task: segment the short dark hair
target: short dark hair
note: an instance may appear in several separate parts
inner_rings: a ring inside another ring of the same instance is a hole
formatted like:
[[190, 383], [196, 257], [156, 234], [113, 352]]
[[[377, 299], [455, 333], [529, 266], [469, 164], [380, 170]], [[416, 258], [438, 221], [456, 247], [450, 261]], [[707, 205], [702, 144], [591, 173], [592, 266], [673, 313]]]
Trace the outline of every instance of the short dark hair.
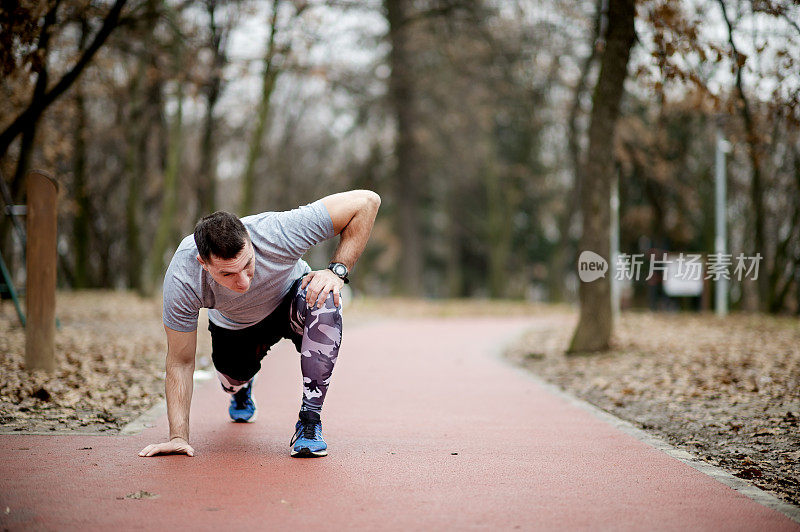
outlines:
[[226, 260], [234, 258], [244, 247], [246, 242], [249, 238], [247, 231], [240, 219], [233, 214], [223, 211], [218, 211], [201, 218], [195, 226], [194, 239], [200, 256], [203, 261], [210, 261], [212, 256]]

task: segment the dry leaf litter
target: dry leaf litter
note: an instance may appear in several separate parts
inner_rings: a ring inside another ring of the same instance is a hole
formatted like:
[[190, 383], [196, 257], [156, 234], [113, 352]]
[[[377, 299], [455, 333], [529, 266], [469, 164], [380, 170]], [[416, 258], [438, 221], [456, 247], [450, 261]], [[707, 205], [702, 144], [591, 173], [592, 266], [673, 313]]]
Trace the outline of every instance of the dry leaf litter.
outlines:
[[60, 292], [57, 297], [57, 317], [61, 326], [56, 332], [56, 370], [52, 375], [42, 371], [27, 372], [24, 365], [25, 335], [10, 301], [1, 301], [0, 306], [0, 423], [3, 432], [57, 432], [66, 430], [84, 432], [116, 432], [163, 398], [166, 342], [161, 321], [160, 299], [147, 299], [125, 292], [92, 292]]

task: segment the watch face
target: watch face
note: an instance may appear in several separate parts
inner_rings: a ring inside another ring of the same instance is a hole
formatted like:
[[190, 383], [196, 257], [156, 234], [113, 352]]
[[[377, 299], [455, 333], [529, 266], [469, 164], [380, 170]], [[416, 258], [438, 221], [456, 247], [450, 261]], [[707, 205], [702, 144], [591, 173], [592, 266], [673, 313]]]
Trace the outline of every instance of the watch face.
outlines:
[[337, 264], [333, 266], [333, 270], [335, 274], [341, 277], [345, 276], [347, 274], [347, 270], [345, 266], [341, 264]]

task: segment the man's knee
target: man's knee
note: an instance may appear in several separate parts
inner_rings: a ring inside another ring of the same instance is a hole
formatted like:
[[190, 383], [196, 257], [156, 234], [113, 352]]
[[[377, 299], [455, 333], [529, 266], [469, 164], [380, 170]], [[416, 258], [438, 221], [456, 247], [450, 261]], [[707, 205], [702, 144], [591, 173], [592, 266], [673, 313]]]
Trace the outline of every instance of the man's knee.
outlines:
[[336, 306], [332, 294], [326, 298], [323, 307], [309, 309], [309, 314], [306, 319], [304, 334], [304, 350], [309, 350], [312, 345], [314, 351], [330, 356], [335, 355], [341, 341], [342, 333], [342, 317], [341, 306]]
[[218, 360], [214, 362], [214, 368], [219, 375], [224, 375], [229, 386], [236, 386], [245, 384], [257, 374], [261, 367], [260, 363], [253, 363], [245, 364], [235, 361], [220, 364]]
[[230, 394], [235, 394], [249, 383], [252, 378], [244, 380], [232, 377], [218, 370], [217, 371], [217, 375], [220, 382], [222, 386], [223, 390]]
[[335, 324], [341, 325], [342, 312], [341, 299], [339, 299], [339, 305], [336, 304], [333, 293], [331, 291], [326, 298], [322, 307], [318, 309], [316, 307], [312, 309], [312, 315], [319, 319], [320, 323]]
[[[318, 308], [319, 300], [307, 310], [309, 315], [313, 316], [312, 320], [315, 318], [324, 322], [328, 322], [334, 320], [338, 315], [338, 319], [341, 320], [342, 308], [341, 294], [339, 297], [339, 303], [337, 306], [333, 292], [330, 292], [325, 299], [322, 306]], [[305, 300], [306, 295], [304, 290], [303, 293], [303, 297]], [[308, 319], [306, 319], [304, 324], [309, 324]]]
[[[337, 306], [335, 303], [334, 294], [331, 290], [326, 296], [324, 302], [324, 307], [331, 308], [336, 308]], [[307, 298], [307, 289], [305, 288], [298, 291], [298, 296], [302, 297], [308, 305]], [[311, 308], [316, 309], [319, 302], [319, 294], [317, 295], [318, 299]], [[341, 303], [341, 294], [339, 297]]]
[[330, 292], [325, 300], [325, 308], [336, 308], [341, 313], [341, 309], [342, 297], [340, 293], [338, 299], [339, 305], [336, 304], [336, 299], [333, 293], [334, 292]]

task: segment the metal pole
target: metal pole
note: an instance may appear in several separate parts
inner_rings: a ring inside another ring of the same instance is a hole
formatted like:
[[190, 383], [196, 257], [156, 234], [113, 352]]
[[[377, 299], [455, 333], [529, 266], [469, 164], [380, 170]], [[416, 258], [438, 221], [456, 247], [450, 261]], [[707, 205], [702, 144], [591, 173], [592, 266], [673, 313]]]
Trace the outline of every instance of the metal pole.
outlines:
[[618, 187], [619, 179], [618, 174], [613, 178], [610, 198], [611, 216], [610, 249], [610, 263], [609, 268], [612, 309], [612, 314], [615, 319], [619, 315], [621, 295], [620, 290], [620, 282], [616, 278], [616, 274], [615, 270], [619, 254], [620, 239], [619, 228], [619, 204], [620, 204]]
[[24, 250], [26, 246], [26, 236], [18, 217], [26, 213], [26, 207], [22, 205], [13, 205], [13, 199], [6, 183], [5, 178], [0, 170], [0, 194], [2, 197], [5, 204], [5, 214], [9, 216], [19, 239]]
[[[727, 254], [726, 220], [726, 178], [725, 155], [728, 149], [728, 143], [724, 140], [721, 130], [718, 128], [716, 136], [715, 181], [715, 254]], [[728, 313], [728, 298], [729, 280], [721, 276], [716, 282], [715, 301], [715, 312], [717, 316], [725, 317]]]
[[25, 327], [26, 323], [25, 316], [20, 305], [18, 296], [9, 271], [4, 261], [1, 252], [0, 254], [0, 271], [7, 286], [14, 305], [16, 309], [22, 327]]

